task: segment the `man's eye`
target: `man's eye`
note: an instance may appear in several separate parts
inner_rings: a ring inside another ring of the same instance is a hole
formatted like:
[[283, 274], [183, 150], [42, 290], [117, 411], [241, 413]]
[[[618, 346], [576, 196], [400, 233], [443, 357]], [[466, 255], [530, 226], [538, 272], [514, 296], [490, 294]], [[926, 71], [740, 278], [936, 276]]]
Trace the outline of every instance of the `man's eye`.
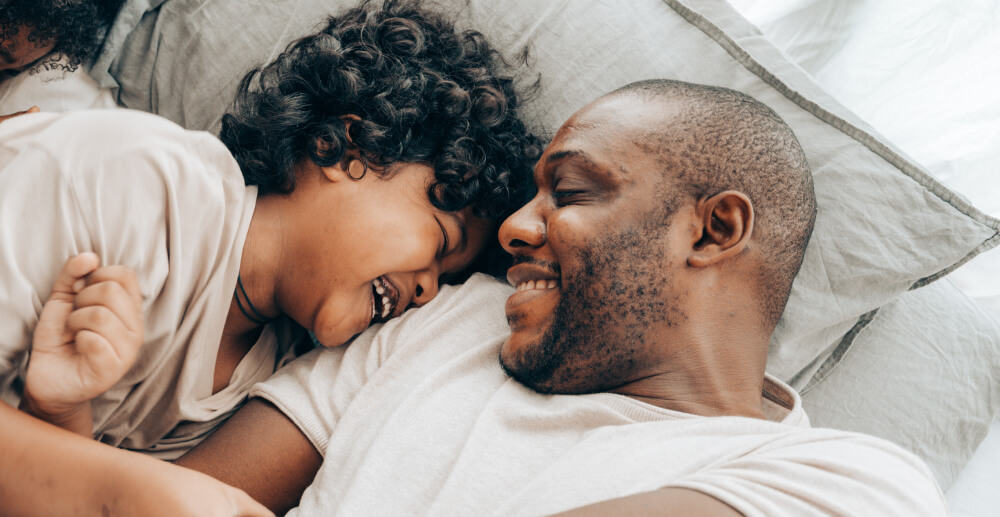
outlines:
[[584, 198], [585, 192], [578, 190], [557, 190], [552, 193], [552, 196], [557, 206], [563, 206], [576, 203], [580, 201]]

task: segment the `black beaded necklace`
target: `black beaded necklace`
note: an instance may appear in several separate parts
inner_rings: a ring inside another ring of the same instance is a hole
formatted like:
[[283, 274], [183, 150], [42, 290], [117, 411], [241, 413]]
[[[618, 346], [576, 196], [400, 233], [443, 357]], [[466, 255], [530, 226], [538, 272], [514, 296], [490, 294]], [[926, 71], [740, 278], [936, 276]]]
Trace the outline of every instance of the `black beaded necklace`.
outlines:
[[[242, 283], [241, 277], [238, 274], [238, 290], [233, 293], [238, 307], [245, 317], [255, 324], [262, 325], [267, 324], [275, 318], [268, 318], [255, 308], [250, 299]], [[240, 293], [241, 293], [253, 315], [245, 309], [240, 299]]]

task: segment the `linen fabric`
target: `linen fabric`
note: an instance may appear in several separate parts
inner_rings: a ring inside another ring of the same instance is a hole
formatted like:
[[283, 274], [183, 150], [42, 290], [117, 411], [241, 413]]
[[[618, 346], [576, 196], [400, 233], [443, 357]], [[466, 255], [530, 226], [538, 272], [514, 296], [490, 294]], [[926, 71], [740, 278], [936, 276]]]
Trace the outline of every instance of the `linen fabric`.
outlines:
[[[0, 394], [7, 403], [17, 406], [35, 324], [54, 282], [68, 257], [87, 251], [97, 252], [103, 265], [125, 265], [135, 270], [143, 299], [145, 340], [135, 364], [121, 381], [92, 402], [95, 438], [111, 445], [153, 453], [163, 458], [175, 458], [197, 442], [240, 404], [252, 384], [268, 377], [277, 368], [276, 359], [291, 341], [288, 329], [268, 329], [238, 366], [228, 387], [212, 395], [215, 360], [237, 277], [243, 244], [256, 201], [256, 188], [246, 186], [234, 159], [219, 141], [206, 133], [187, 131], [162, 118], [128, 109], [26, 115], [0, 123]], [[275, 332], [286, 338], [279, 346]]]
[[905, 293], [882, 308], [877, 316], [858, 336], [855, 343], [828, 376], [802, 390], [803, 403], [816, 425], [867, 433], [893, 441], [927, 461], [942, 489], [947, 490], [983, 440], [998, 413], [995, 401], [1000, 400], [1000, 322], [986, 309], [967, 297], [947, 280]]
[[607, 393], [574, 396], [537, 394], [504, 375], [496, 356], [509, 332], [502, 306], [513, 289], [488, 277], [477, 274], [461, 287], [445, 286], [434, 301], [382, 326], [373, 326], [346, 348], [314, 350], [252, 389], [252, 394], [269, 400], [289, 416], [324, 456], [323, 466], [292, 515], [546, 515], [596, 502], [667, 487], [690, 488], [713, 496], [748, 516], [861, 515], [947, 515], [944, 500], [925, 464], [893, 444], [869, 436], [826, 429], [811, 429], [795, 392], [770, 376], [764, 384], [770, 396], [761, 400], [769, 420], [738, 417], [702, 417], [659, 408], [622, 395]]

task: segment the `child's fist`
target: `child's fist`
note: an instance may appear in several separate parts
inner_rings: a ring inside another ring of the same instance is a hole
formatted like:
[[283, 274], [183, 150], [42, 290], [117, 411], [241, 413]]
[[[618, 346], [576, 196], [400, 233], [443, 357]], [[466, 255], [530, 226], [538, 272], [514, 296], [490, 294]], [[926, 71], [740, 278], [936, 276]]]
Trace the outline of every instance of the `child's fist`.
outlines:
[[37, 416], [56, 420], [78, 411], [83, 403], [89, 405], [89, 401], [106, 391], [125, 375], [134, 362], [143, 340], [142, 302], [137, 280], [133, 271], [123, 266], [101, 266], [98, 256], [88, 252], [70, 258], [63, 268], [43, 309], [36, 327], [25, 382], [25, 396], [29, 410]]

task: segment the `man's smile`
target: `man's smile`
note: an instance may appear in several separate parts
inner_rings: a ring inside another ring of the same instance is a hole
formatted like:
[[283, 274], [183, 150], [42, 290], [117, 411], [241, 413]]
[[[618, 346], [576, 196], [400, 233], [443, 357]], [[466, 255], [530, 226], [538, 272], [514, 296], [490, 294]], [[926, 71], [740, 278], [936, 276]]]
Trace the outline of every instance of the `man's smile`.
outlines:
[[[521, 260], [519, 264], [515, 265], [508, 270], [507, 278], [510, 283], [515, 286], [516, 290], [508, 299], [506, 303], [506, 310], [509, 317], [515, 310], [535, 312], [537, 314], [547, 314], [557, 303], [559, 290], [561, 283], [557, 264], [533, 260], [529, 262]], [[551, 307], [546, 310], [539, 308], [532, 310], [520, 306], [537, 300], [549, 298]]]

